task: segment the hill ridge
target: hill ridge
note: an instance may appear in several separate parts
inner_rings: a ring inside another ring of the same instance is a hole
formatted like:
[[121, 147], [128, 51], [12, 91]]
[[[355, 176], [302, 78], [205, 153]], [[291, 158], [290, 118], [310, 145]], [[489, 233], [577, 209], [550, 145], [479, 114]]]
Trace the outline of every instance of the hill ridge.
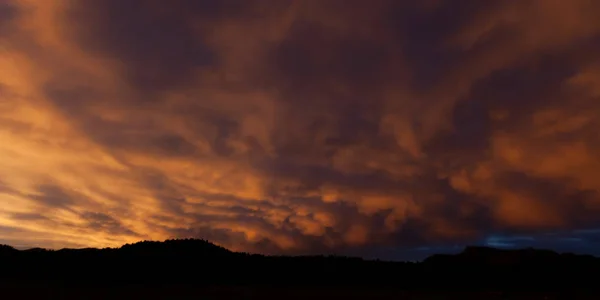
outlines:
[[356, 257], [336, 256], [273, 256], [235, 252], [201, 239], [175, 239], [162, 241], [143, 241], [114, 248], [98, 249], [94, 248], [49, 250], [40, 249], [17, 250], [9, 246], [0, 246], [1, 281], [38, 281], [95, 283], [100, 282], [142, 283], [191, 283], [195, 285], [228, 284], [299, 285], [350, 285], [355, 286], [372, 285], [408, 289], [417, 288], [440, 288], [451, 289], [476, 287], [481, 289], [498, 288], [532, 289], [577, 287], [582, 288], [594, 288], [598, 285], [590, 275], [600, 270], [600, 258], [538, 249], [523, 249], [509, 250], [486, 247], [470, 246], [457, 254], [433, 255], [421, 262], [403, 262], [371, 260]]

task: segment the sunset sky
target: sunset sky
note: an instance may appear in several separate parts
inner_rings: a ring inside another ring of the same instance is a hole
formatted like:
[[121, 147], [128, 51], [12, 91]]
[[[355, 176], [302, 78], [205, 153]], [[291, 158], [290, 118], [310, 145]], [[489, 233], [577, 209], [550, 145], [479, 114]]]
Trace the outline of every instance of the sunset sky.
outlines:
[[207, 239], [229, 249], [274, 254], [340, 253], [387, 259], [418, 259], [435, 252], [458, 251], [471, 244], [505, 247], [536, 247], [600, 255], [600, 1], [586, 0], [413, 0], [86, 0], [0, 0], [0, 243], [22, 248], [112, 247], [141, 240], [194, 237]]

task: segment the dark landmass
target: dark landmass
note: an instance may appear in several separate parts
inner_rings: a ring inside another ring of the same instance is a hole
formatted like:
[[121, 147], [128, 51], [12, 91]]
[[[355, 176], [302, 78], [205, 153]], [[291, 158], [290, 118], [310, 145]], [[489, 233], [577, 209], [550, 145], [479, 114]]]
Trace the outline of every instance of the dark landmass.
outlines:
[[454, 255], [434, 255], [421, 262], [387, 262], [348, 257], [324, 256], [310, 256], [296, 257], [270, 256], [233, 252], [202, 240], [169, 240], [164, 242], [143, 242], [125, 245], [120, 248], [47, 250], [39, 248], [19, 251], [9, 246], [0, 246], [0, 290], [6, 293], [15, 293], [16, 298], [38, 297], [46, 299], [221, 299], [301, 299], [312, 298], [325, 299], [460, 299], [469, 298], [484, 299], [595, 299], [600, 295], [596, 275], [600, 268], [600, 258], [533, 249], [505, 250], [482, 247], [468, 247], [461, 253]]

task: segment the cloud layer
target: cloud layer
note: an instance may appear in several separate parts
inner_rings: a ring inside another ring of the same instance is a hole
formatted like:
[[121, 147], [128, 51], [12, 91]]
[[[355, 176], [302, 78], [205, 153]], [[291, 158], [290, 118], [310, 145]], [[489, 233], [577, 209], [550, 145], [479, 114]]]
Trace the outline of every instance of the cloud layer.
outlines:
[[7, 0], [0, 7], [0, 242], [26, 247], [106, 247], [146, 239], [199, 236], [236, 250], [269, 253], [351, 253], [388, 258], [412, 257], [417, 249], [436, 249], [474, 243], [525, 245], [600, 251], [595, 229], [600, 227], [600, 24], [596, 19], [600, 4], [588, 0], [464, 1], [313, 1], [207, 0], [135, 1]]

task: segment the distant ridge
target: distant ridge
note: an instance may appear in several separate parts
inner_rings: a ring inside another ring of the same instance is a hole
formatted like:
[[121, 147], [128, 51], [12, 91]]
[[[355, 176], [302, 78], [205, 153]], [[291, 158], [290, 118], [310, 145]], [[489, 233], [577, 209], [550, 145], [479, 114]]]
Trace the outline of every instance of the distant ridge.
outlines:
[[[6, 253], [73, 253], [77, 252], [86, 253], [102, 252], [109, 253], [131, 254], [144, 256], [161, 255], [182, 255], [190, 257], [207, 256], [219, 256], [236, 255], [270, 257], [262, 254], [251, 254], [243, 252], [235, 252], [204, 239], [168, 239], [164, 241], [152, 241], [146, 240], [120, 246], [116, 248], [65, 248], [57, 250], [46, 249], [38, 247], [20, 250], [8, 245], [0, 244], [0, 256]], [[426, 258], [423, 262], [430, 262], [444, 260], [460, 262], [472, 261], [477, 263], [494, 262], [495, 259], [510, 260], [517, 264], [519, 260], [538, 259], [576, 258], [585, 259], [600, 259], [590, 255], [566, 253], [559, 253], [551, 250], [531, 248], [513, 249], [496, 248], [484, 246], [466, 246], [459, 254], [434, 254]], [[272, 256], [272, 258], [284, 258], [288, 259], [313, 257], [326, 257], [321, 255], [299, 256], [278, 256]], [[369, 261], [358, 257], [333, 256], [329, 255], [327, 257]]]
[[499, 249], [490, 247], [476, 246], [467, 246], [463, 251], [455, 255], [439, 254], [432, 255], [424, 260], [424, 263], [445, 263], [466, 265], [493, 266], [506, 266], [548, 263], [554, 264], [561, 263], [590, 262], [599, 261], [600, 259], [590, 255], [578, 255], [570, 253], [560, 253], [550, 250], [530, 248], [520, 249]]
[[0, 255], [9, 254], [9, 253], [11, 254], [19, 251], [10, 246], [6, 245], [0, 244]]
[[136, 253], [147, 255], [169, 254], [186, 255], [192, 256], [193, 255], [199, 255], [220, 256], [233, 254], [233, 252], [223, 247], [216, 245], [205, 240], [197, 239], [174, 239], [170, 240], [167, 240], [163, 242], [153, 241], [144, 241], [131, 244], [125, 244], [118, 249], [125, 252]]
[[57, 282], [174, 283], [191, 283], [195, 285], [226, 284], [311, 285], [374, 285], [406, 289], [435, 288], [455, 289], [460, 288], [478, 289], [501, 288], [529, 289], [577, 287], [581, 289], [597, 288], [595, 277], [587, 275], [600, 271], [600, 258], [586, 255], [560, 254], [553, 251], [532, 249], [504, 250], [486, 247], [466, 247], [461, 253], [453, 255], [433, 255], [420, 263], [372, 261], [353, 257], [327, 256], [271, 256], [234, 252], [204, 240], [186, 239], [182, 240], [167, 240], [163, 242], [147, 241], [124, 245], [118, 248], [45, 250], [40, 248], [20, 250], [4, 245], [0, 246], [0, 282], [41, 280]]

